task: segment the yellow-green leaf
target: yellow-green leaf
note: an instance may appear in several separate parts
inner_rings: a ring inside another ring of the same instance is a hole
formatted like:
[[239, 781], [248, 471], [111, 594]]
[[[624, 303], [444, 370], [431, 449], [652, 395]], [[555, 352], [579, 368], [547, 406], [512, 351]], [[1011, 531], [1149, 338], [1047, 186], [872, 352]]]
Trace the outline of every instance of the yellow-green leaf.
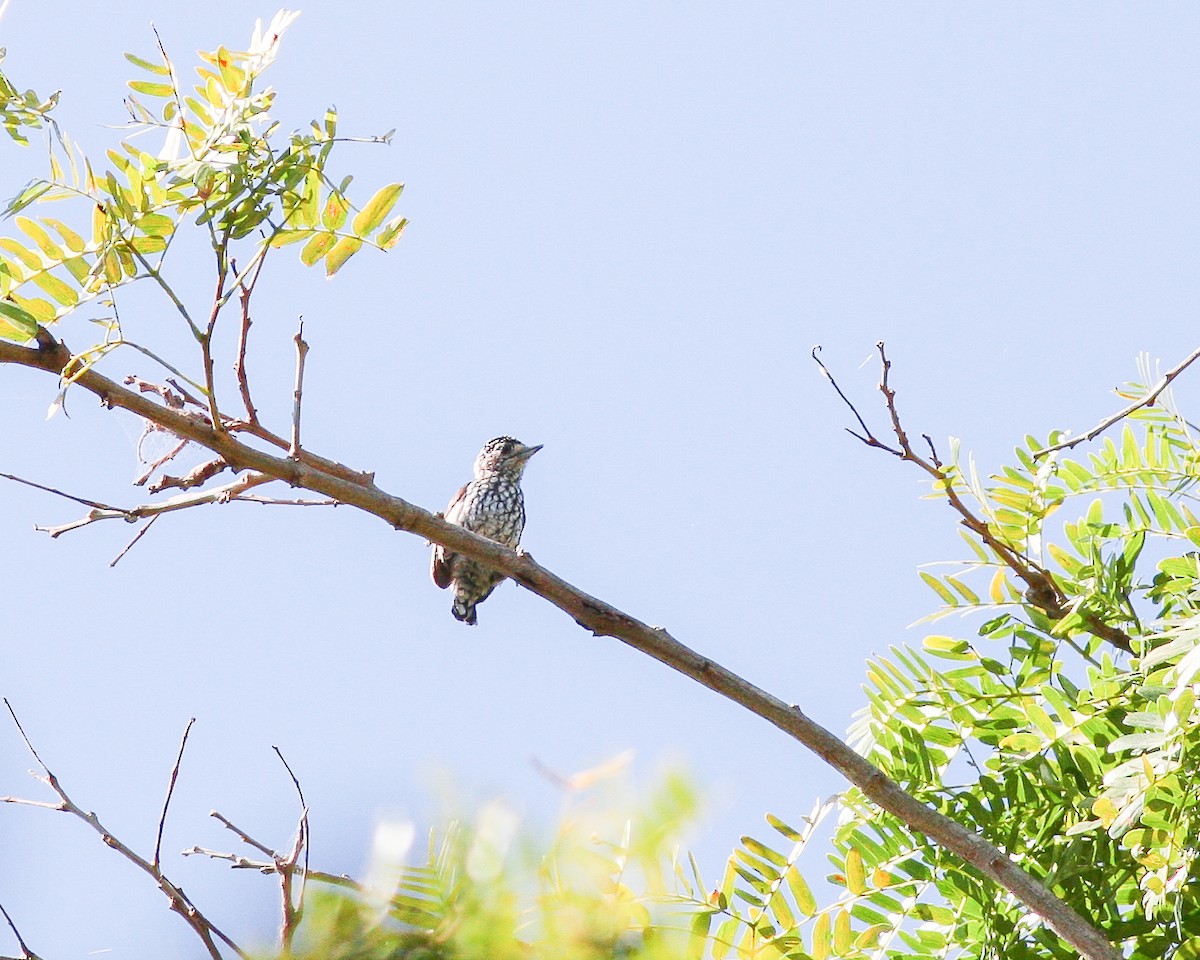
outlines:
[[58, 315], [56, 308], [48, 301], [41, 298], [31, 298], [21, 297], [11, 294], [11, 301], [31, 315], [38, 323], [45, 324], [52, 322]]
[[301, 262], [308, 266], [314, 265], [335, 244], [336, 236], [330, 233], [321, 232], [314, 235], [301, 251], [300, 256]]
[[341, 237], [326, 257], [326, 275], [331, 276], [339, 270], [351, 256], [360, 250], [363, 245], [363, 241], [353, 237]]
[[128, 86], [136, 92], [147, 96], [161, 98], [168, 98], [174, 96], [174, 90], [171, 84], [158, 82], [139, 80], [128, 81]]
[[141, 58], [131, 53], [126, 52], [124, 55], [127, 60], [134, 65], [149, 72], [162, 76], [169, 76], [169, 68], [164, 64], [156, 64]]
[[401, 216], [395, 218], [382, 228], [377, 235], [375, 242], [382, 250], [388, 250], [395, 246], [403, 234], [408, 222], [407, 218]]
[[322, 225], [330, 230], [339, 230], [346, 221], [350, 207], [349, 201], [343, 196], [337, 193], [333, 193], [329, 196], [322, 213]]
[[81, 253], [85, 248], [85, 244], [83, 238], [71, 228], [59, 220], [47, 218], [45, 222], [51, 226], [59, 235], [69, 250], [75, 253]]
[[161, 237], [168, 237], [174, 232], [175, 224], [171, 217], [157, 213], [146, 213], [137, 220], [137, 228], [148, 236]]
[[952, 592], [948, 589], [935, 577], [925, 571], [919, 571], [920, 578], [937, 593], [940, 598], [949, 606], [956, 606], [958, 602]]
[[830, 943], [831, 925], [828, 913], [822, 913], [814, 922], [812, 930], [812, 948], [810, 952], [814, 960], [826, 960], [830, 955]]
[[[138, 253], [145, 255], [157, 253], [164, 251], [168, 247], [168, 242], [166, 238], [155, 236], [148, 236], [144, 237], [134, 237], [129, 242], [129, 246]], [[134, 272], [131, 268], [130, 275]]]
[[843, 909], [839, 910], [834, 922], [833, 933], [833, 943], [834, 949], [839, 956], [844, 956], [850, 951], [852, 944], [852, 938], [849, 912]]
[[864, 867], [862, 857], [857, 849], [851, 848], [847, 853], [845, 861], [847, 888], [854, 896], [862, 895], [866, 889], [866, 883]]
[[62, 306], [72, 307], [78, 303], [78, 296], [74, 289], [62, 280], [50, 273], [44, 272], [33, 277], [33, 282]]
[[313, 235], [314, 231], [307, 229], [285, 229], [279, 231], [272, 236], [269, 244], [273, 247], [281, 247], [307, 239]]
[[33, 270], [41, 270], [44, 265], [40, 256], [34, 251], [30, 250], [14, 239], [7, 237], [0, 237], [0, 247], [17, 257], [25, 266]]
[[352, 225], [354, 233], [359, 236], [365, 236], [376, 229], [387, 218], [403, 190], [403, 183], [391, 183], [379, 189], [371, 199], [360, 211], [355, 217]]
[[785, 875], [787, 885], [799, 910], [806, 916], [812, 916], [816, 911], [816, 900], [807, 883], [795, 865], [788, 869]]

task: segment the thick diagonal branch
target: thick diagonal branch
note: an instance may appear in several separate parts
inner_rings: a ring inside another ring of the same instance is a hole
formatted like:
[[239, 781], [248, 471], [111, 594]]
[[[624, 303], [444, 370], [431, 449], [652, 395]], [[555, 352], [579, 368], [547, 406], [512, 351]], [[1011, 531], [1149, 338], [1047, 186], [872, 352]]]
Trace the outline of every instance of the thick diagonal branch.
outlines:
[[[211, 450], [235, 469], [251, 470], [321, 494], [379, 517], [394, 527], [439, 544], [505, 574], [554, 605], [597, 636], [612, 636], [757, 714], [820, 756], [878, 805], [967, 862], [1016, 897], [1089, 960], [1119, 960], [1119, 954], [1093, 926], [996, 847], [939, 812], [924, 805], [831, 733], [790, 705], [674, 639], [663, 629], [655, 628], [582, 591], [535, 562], [529, 554], [519, 554], [491, 540], [477, 536], [421, 508], [382, 491], [365, 475], [355, 482], [313, 467], [310, 462], [274, 456], [245, 445], [230, 433], [168, 409], [126, 389], [91, 369], [77, 377], [76, 385], [98, 396], [105, 406], [129, 410]], [[24, 347], [0, 341], [0, 363], [15, 363], [59, 375], [72, 356], [67, 348], [42, 329], [36, 347]]]

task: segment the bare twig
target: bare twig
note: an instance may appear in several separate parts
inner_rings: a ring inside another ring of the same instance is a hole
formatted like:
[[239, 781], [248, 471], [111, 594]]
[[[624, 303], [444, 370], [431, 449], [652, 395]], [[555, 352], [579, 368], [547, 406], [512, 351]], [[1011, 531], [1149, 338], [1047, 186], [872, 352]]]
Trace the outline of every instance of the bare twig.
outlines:
[[1062, 450], [1070, 449], [1084, 442], [1094, 439], [1107, 429], [1123, 420], [1141, 408], [1153, 405], [1157, 399], [1182, 372], [1200, 357], [1199, 347], [1169, 371], [1143, 396], [1118, 412], [1102, 420], [1090, 430], [1078, 436], [1047, 447], [1035, 452], [1033, 457], [1040, 459]]
[[276, 859], [274, 854], [270, 860], [256, 861], [231, 852], [218, 851], [197, 846], [182, 851], [182, 856], [204, 856], [211, 859], [225, 861], [230, 864], [230, 869], [241, 870], [252, 870], [265, 874], [274, 874], [285, 870], [295, 873], [303, 871], [311, 881], [337, 886], [366, 893], [367, 887], [345, 874], [332, 874], [317, 870], [311, 870], [296, 864], [287, 865], [282, 857]]
[[[985, 520], [976, 515], [961, 498], [928, 435], [922, 435], [932, 455], [928, 460], [915, 452], [904, 428], [896, 404], [896, 393], [889, 381], [891, 363], [887, 356], [884, 343], [879, 341], [876, 345], [881, 360], [881, 375], [879, 388], [882, 393], [897, 447], [892, 447], [876, 438], [866, 425], [854, 405], [838, 387], [835, 380], [814, 353], [814, 358], [829, 381], [864, 429], [864, 436], [847, 430], [868, 446], [881, 449], [922, 469], [938, 484], [938, 491], [961, 518], [961, 523], [991, 549], [1002, 562], [1026, 585], [1026, 598], [1053, 620], [1060, 621], [1070, 613], [1068, 600], [1051, 572], [999, 537]], [[1083, 611], [1081, 617], [1088, 631], [1126, 652], [1132, 652], [1132, 641], [1125, 632]]]
[[169, 807], [177, 780], [183, 755], [191, 729], [195, 722], [195, 717], [189, 719], [182, 736], [175, 762], [171, 770], [168, 787], [158, 825], [154, 854], [152, 862], [155, 869], [159, 867], [161, 860], [161, 849], [163, 833]]
[[[236, 360], [233, 368], [249, 423], [258, 423], [257, 411], [252, 401], [246, 367], [246, 355], [249, 331], [252, 324], [250, 313], [250, 303], [254, 288], [266, 259], [260, 258], [249, 281], [239, 278], [238, 283], [241, 317]], [[236, 263], [233, 263], [233, 271], [237, 274]]]
[[150, 529], [160, 516], [158, 515], [152, 517], [142, 526], [131, 540], [126, 545], [114, 558], [109, 565], [110, 569], [115, 567], [130, 551]]
[[[301, 812], [292, 849], [280, 865], [279, 873], [281, 889], [282, 915], [280, 934], [281, 948], [285, 956], [290, 954], [296, 932], [302, 919], [304, 907], [304, 894], [307, 881], [309, 862], [309, 832], [308, 809], [299, 780], [278, 746], [272, 746], [292, 781], [300, 801]], [[304, 866], [300, 872], [301, 884], [299, 893], [294, 902], [292, 886], [296, 866], [302, 853], [304, 857]]]
[[[358, 508], [401, 530], [436, 543], [505, 575], [550, 602], [597, 636], [612, 636], [739, 704], [809, 748], [862, 790], [867, 798], [957, 856], [1010, 893], [1088, 960], [1121, 960], [1101, 932], [992, 843], [916, 799], [841, 740], [791, 706], [671, 637], [666, 630], [655, 628], [582, 591], [535, 562], [529, 553], [519, 553], [377, 488], [369, 475], [321, 468], [316, 459], [302, 455], [299, 460], [276, 456], [244, 443], [232, 434], [165, 408], [89, 369], [78, 374], [75, 385], [97, 396], [104, 405], [154, 419], [169, 430], [201, 444], [235, 468], [251, 470]], [[0, 340], [0, 363], [20, 364], [58, 377], [71, 358], [70, 350], [41, 327], [33, 348]]]
[[311, 506], [336, 507], [341, 505], [339, 501], [331, 499], [316, 500], [296, 499], [280, 499], [246, 495], [238, 498], [239, 502], [254, 503], [263, 505], [298, 506], [302, 507]]
[[190, 441], [171, 437], [175, 442], [168, 452], [150, 461], [142, 458], [143, 447], [148, 437], [158, 432], [162, 432], [157, 426], [147, 421], [146, 428], [139, 441], [138, 447], [139, 457], [146, 466], [142, 473], [134, 480], [133, 485], [138, 486], [144, 486], [153, 474], [180, 454]]
[[223, 432], [225, 428], [220, 416], [216, 394], [214, 360], [212, 350], [212, 344], [216, 326], [222, 307], [226, 301], [224, 296], [228, 265], [227, 256], [228, 233], [224, 238], [215, 244], [217, 281], [211, 310], [205, 330], [198, 338], [201, 348], [205, 381], [205, 390], [210, 420], [217, 432]]
[[224, 503], [238, 500], [243, 492], [270, 482], [275, 478], [260, 474], [248, 473], [225, 485], [207, 490], [190, 493], [182, 493], [161, 502], [143, 504], [127, 509], [108, 507], [97, 507], [78, 520], [56, 527], [34, 527], [40, 532], [45, 532], [52, 538], [101, 520], [120, 519], [131, 522], [209, 503]]
[[38, 955], [31, 951], [28, 947], [11, 917], [1, 903], [0, 906], [0, 911], [14, 936], [21, 952], [21, 960], [41, 960]]
[[219, 458], [195, 466], [189, 473], [182, 477], [163, 476], [148, 488], [150, 494], [157, 494], [166, 489], [175, 488], [186, 490], [202, 485], [215, 476], [228, 469], [229, 465]]
[[47, 486], [7, 473], [0, 473], [0, 477], [21, 484], [58, 496], [97, 510], [115, 511], [120, 512], [120, 508], [113, 507], [109, 505], [72, 495], [51, 487]]
[[288, 452], [289, 458], [296, 459], [301, 451], [300, 436], [301, 410], [305, 360], [310, 346], [303, 338], [303, 317], [299, 323], [299, 328], [293, 339], [296, 345], [297, 357], [296, 365], [291, 443]]
[[274, 858], [278, 856], [276, 852], [261, 842], [256, 840], [217, 811], [210, 811], [210, 816], [218, 821], [237, 836], [243, 842], [253, 847], [268, 856]]
[[99, 819], [95, 813], [86, 811], [75, 803], [37, 752], [21, 724], [10, 702], [5, 698], [3, 702], [27, 748], [44, 773], [36, 779], [48, 786], [58, 797], [56, 804], [8, 796], [0, 797], [0, 802], [47, 808], [67, 813], [81, 820], [98, 833], [105, 844], [120, 854], [152, 878], [167, 899], [171, 909], [179, 914], [203, 942], [211, 960], [223, 960], [218, 940], [246, 960], [248, 956], [241, 948], [201, 913], [182, 890], [163, 873], [156, 858], [154, 862], [146, 860], [117, 838]]

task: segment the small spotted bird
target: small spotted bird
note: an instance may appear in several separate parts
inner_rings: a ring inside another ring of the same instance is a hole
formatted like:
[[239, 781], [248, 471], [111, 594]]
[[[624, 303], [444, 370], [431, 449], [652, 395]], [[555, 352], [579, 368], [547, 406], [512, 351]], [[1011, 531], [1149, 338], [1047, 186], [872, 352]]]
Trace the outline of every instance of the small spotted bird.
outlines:
[[[446, 509], [444, 516], [447, 521], [514, 549], [519, 545], [525, 522], [524, 501], [520, 481], [528, 461], [542, 446], [527, 446], [507, 435], [487, 441], [473, 464], [474, 479], [460, 490]], [[470, 625], [476, 625], [476, 605], [487, 598], [504, 576], [481, 565], [475, 561], [434, 545], [431, 566], [432, 580], [441, 589], [454, 585], [453, 616]]]

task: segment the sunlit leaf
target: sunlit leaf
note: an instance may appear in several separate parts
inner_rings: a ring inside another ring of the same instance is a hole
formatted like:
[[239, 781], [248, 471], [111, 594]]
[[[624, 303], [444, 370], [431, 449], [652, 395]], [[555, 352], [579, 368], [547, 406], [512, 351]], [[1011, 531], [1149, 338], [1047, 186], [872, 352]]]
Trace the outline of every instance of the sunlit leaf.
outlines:
[[353, 232], [360, 237], [366, 236], [382, 224], [388, 217], [403, 191], [403, 183], [393, 183], [380, 188], [354, 218], [352, 226]]
[[362, 248], [364, 242], [354, 237], [341, 237], [326, 257], [326, 275], [331, 276], [343, 266], [347, 260]]

